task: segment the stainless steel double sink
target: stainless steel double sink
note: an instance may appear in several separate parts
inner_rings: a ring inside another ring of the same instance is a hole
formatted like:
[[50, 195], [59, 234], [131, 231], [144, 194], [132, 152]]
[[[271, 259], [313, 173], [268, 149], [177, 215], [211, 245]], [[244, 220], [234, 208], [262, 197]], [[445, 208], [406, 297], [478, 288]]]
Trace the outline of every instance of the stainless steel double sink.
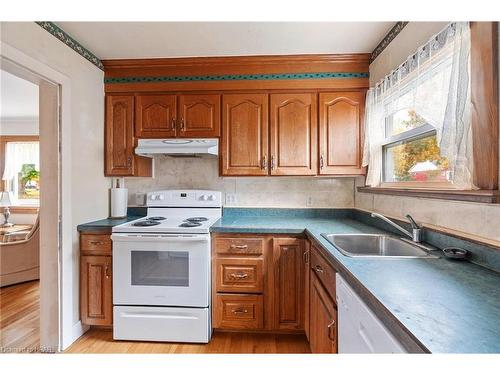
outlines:
[[325, 238], [343, 254], [350, 257], [372, 257], [395, 258], [440, 258], [430, 253], [433, 248], [418, 244], [393, 236], [382, 234], [321, 234]]

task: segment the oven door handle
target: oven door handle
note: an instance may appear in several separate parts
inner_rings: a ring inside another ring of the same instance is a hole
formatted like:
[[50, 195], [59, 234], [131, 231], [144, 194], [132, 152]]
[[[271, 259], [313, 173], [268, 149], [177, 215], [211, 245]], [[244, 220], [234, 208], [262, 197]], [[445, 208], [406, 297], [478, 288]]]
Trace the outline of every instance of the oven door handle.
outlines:
[[123, 241], [127, 242], [136, 241], [161, 242], [209, 242], [210, 238], [210, 235], [183, 235], [149, 234], [112, 234], [111, 238], [114, 241]]

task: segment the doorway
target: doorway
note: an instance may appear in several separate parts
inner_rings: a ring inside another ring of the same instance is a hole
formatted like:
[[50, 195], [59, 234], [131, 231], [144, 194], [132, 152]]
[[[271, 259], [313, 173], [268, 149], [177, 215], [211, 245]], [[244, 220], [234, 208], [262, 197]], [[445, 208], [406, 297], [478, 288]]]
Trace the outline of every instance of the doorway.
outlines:
[[1, 211], [6, 213], [0, 232], [7, 232], [4, 238], [0, 237], [1, 287], [0, 291], [1, 351], [18, 353], [31, 352], [57, 352], [60, 347], [60, 268], [59, 264], [61, 239], [60, 164], [60, 126], [59, 122], [60, 94], [60, 85], [7, 57], [2, 54], [0, 62], [2, 106], [0, 112], [0, 189], [2, 197]]

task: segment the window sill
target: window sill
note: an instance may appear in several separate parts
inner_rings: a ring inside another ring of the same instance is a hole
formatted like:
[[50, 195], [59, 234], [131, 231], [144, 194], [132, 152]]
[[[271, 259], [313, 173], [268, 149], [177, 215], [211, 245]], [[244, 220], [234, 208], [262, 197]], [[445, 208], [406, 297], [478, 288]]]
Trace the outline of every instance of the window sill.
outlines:
[[379, 194], [397, 196], [405, 196], [421, 198], [438, 199], [446, 200], [465, 201], [479, 203], [500, 204], [500, 190], [449, 190], [427, 189], [424, 188], [416, 189], [387, 187], [375, 188], [364, 186], [357, 188], [357, 191], [363, 193]]
[[39, 207], [35, 206], [13, 206], [9, 207], [11, 213], [16, 214], [37, 214], [39, 210]]

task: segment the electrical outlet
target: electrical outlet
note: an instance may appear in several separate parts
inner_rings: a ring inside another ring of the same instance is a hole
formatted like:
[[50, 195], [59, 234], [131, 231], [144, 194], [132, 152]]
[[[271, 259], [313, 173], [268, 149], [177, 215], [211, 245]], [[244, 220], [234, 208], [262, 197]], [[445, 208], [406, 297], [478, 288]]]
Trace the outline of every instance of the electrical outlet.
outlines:
[[226, 194], [226, 205], [228, 205], [228, 206], [236, 204], [236, 195], [234, 194]]
[[135, 196], [135, 204], [138, 206], [143, 206], [145, 205], [145, 201], [146, 195], [145, 193], [136, 193]]
[[313, 206], [313, 199], [310, 195], [307, 199], [306, 204], [306, 206], [310, 207]]

